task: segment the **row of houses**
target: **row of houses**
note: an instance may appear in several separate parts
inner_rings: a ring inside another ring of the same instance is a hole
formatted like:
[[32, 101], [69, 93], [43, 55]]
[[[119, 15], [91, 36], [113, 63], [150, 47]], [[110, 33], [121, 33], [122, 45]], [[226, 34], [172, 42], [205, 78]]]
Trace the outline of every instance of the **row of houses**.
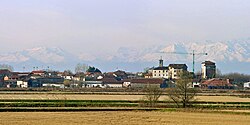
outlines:
[[[8, 87], [6, 88], [17, 87], [25, 88], [32, 87], [56, 87], [60, 88], [71, 87], [71, 85], [80, 87], [85, 88], [97, 87], [102, 88], [110, 88], [133, 87], [142, 87], [145, 85], [152, 84], [160, 86], [164, 86], [165, 85], [162, 85], [167, 83], [165, 79], [161, 78], [148, 78], [136, 77], [136, 74], [128, 73], [124, 71], [118, 70], [114, 72], [103, 73], [102, 74], [100, 70], [96, 68], [91, 67], [84, 73], [78, 73], [74, 74], [69, 72], [52, 72], [40, 70], [39, 71], [25, 72], [11, 72], [8, 70], [0, 70], [0, 87]], [[69, 81], [69, 86], [65, 86], [65, 81]]]
[[[112, 72], [102, 73], [99, 69], [94, 67], [90, 67], [86, 72], [79, 72], [74, 74], [68, 71], [60, 72], [39, 70], [30, 72], [11, 72], [8, 70], [0, 70], [0, 87], [19, 87], [23, 88], [34, 87], [57, 87], [59, 88], [72, 87], [93, 88], [91, 87], [102, 88], [110, 88], [133, 87], [141, 88], [147, 85], [156, 85], [162, 88], [174, 87], [176, 81], [179, 77], [179, 72], [186, 71], [188, 68], [186, 64], [170, 64], [167, 66], [163, 66], [163, 60], [160, 58], [158, 67], [149, 69], [146, 73], [130, 73], [123, 71], [119, 70]], [[192, 87], [195, 87], [211, 89], [230, 89], [235, 88], [229, 79], [223, 79], [215, 78], [215, 63], [210, 61], [206, 61], [202, 63], [202, 78], [195, 78], [192, 83], [190, 83]]]
[[63, 87], [64, 78], [60, 76], [55, 72], [48, 72], [40, 70], [39, 71], [25, 72], [10, 72], [10, 71], [6, 69], [4, 70], [0, 70], [0, 87], [8, 87], [6, 88], [17, 87], [25, 88], [32, 87], [39, 87], [55, 85], [55, 86], [62, 85], [59, 87]]

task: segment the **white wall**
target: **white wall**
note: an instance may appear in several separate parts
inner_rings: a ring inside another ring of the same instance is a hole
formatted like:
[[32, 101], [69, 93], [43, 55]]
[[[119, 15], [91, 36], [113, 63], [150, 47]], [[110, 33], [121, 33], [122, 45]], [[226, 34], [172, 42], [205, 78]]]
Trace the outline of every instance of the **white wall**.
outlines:
[[122, 88], [124, 86], [121, 84], [107, 84], [108, 87], [115, 88]]
[[28, 82], [21, 81], [17, 81], [17, 86], [23, 88], [28, 88]]
[[246, 82], [248, 83], [244, 83], [244, 88], [250, 88], [250, 82]]
[[153, 75], [152, 77], [155, 78], [167, 78], [165, 79], [169, 78], [168, 75], [168, 71], [166, 70], [153, 70], [152, 76]]

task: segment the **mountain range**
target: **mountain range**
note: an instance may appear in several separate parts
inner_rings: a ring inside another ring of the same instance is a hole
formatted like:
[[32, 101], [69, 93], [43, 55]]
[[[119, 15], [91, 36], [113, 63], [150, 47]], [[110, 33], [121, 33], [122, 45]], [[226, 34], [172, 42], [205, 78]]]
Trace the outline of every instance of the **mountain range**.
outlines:
[[192, 64], [193, 58], [192, 54], [194, 51], [195, 57], [195, 70], [198, 71], [200, 70], [200, 63], [206, 60], [208, 60], [216, 62], [217, 68], [221, 70], [224, 73], [233, 72], [237, 72], [249, 74], [250, 62], [250, 39], [245, 40], [235, 40], [223, 42], [214, 42], [210, 41], [200, 42], [175, 42], [171, 43], [169, 42], [163, 45], [156, 45], [144, 48], [136, 47], [121, 47], [117, 49], [116, 53], [110, 55], [106, 58], [95, 56], [91, 56], [91, 53], [77, 54], [66, 51], [60, 48], [54, 47], [38, 47], [15, 52], [0, 54], [0, 64], [9, 64], [13, 66], [15, 70], [21, 71], [24, 70], [31, 70], [35, 68], [43, 69], [50, 68], [54, 70], [62, 70], [69, 69], [74, 70], [74, 66], [78, 63], [84, 63], [95, 66], [99, 68], [104, 71], [112, 71], [118, 69], [126, 70], [133, 72], [139, 71], [143, 71], [144, 68], [149, 67], [158, 66], [158, 61], [161, 57], [164, 61], [165, 65], [168, 65], [170, 63], [184, 63], [188, 64], [189, 70], [192, 71]]

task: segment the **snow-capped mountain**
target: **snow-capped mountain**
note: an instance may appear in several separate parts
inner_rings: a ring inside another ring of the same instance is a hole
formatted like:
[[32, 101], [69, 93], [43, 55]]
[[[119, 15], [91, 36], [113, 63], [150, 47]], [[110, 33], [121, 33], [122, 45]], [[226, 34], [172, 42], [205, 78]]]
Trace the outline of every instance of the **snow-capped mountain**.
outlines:
[[[248, 41], [239, 41], [217, 42], [208, 42], [180, 43], [171, 43], [164, 46], [156, 46], [147, 48], [140, 50], [139, 50], [135, 48], [120, 48], [117, 53], [117, 54], [113, 56], [115, 60], [119, 60], [119, 59], [130, 62], [133, 61], [150, 61], [148, 62], [154, 61], [160, 58], [160, 56], [164, 56], [165, 60], [168, 60], [173, 62], [178, 61], [184, 61], [192, 59], [193, 50], [196, 58], [196, 61], [213, 60], [211, 61], [222, 62], [234, 61], [239, 62], [250, 62], [250, 40]], [[206, 52], [209, 55], [205, 55]]]
[[[248, 70], [250, 67], [249, 63], [250, 61], [250, 39], [246, 40], [238, 40], [223, 42], [213, 42], [209, 41], [203, 42], [185, 42], [167, 43], [164, 45], [160, 45], [150, 46], [146, 48], [134, 47], [122, 47], [116, 50], [118, 51], [112, 55], [108, 55], [108, 58], [105, 58], [96, 56], [92, 56], [92, 53], [88, 53], [74, 54], [66, 51], [60, 48], [54, 47], [39, 47], [16, 52], [8, 53], [4, 54], [0, 54], [0, 63], [11, 64], [15, 69], [20, 70], [24, 67], [44, 66], [45, 67], [49, 66], [59, 70], [69, 69], [73, 70], [75, 65], [80, 62], [83, 62], [92, 65], [97, 65], [97, 67], [105, 71], [110, 70], [115, 70], [115, 68], [118, 68], [130, 71], [142, 71], [146, 67], [157, 66], [159, 58], [163, 58], [165, 65], [167, 65], [170, 63], [184, 63], [188, 64], [190, 71], [192, 68], [192, 53], [194, 49], [196, 66], [195, 64], [196, 71], [200, 69], [200, 63], [203, 61], [208, 60], [216, 62], [218, 68], [222, 70], [222, 72], [235, 72], [250, 73]], [[208, 55], [204, 55], [204, 53], [208, 53]], [[104, 56], [103, 52], [99, 52], [103, 54]]]
[[113, 61], [133, 62], [156, 62], [153, 64], [157, 64], [159, 59], [162, 55], [164, 62], [171, 63], [185, 63], [189, 64], [189, 68], [191, 71], [193, 58], [192, 54], [194, 50], [195, 56], [195, 61], [196, 65], [195, 68], [200, 70], [200, 63], [207, 60], [213, 61], [217, 63], [218, 68], [225, 72], [237, 72], [250, 73], [250, 71], [248, 71], [250, 59], [250, 39], [246, 40], [238, 40], [223, 42], [213, 42], [209, 41], [203, 42], [186, 42], [168, 43], [165, 45], [158, 46], [154, 46], [142, 49], [132, 48], [120, 48], [118, 52], [113, 57]]
[[27, 49], [19, 52], [10, 53], [1, 55], [0, 62], [11, 62], [9, 63], [17, 62], [22, 63], [20, 62], [33, 61], [35, 60], [43, 63], [47, 63], [56, 64], [56, 63], [65, 61], [65, 56], [67, 56], [67, 55], [62, 49], [56, 48], [36, 47], [38, 48]]
[[[71, 67], [70, 64], [70, 62], [74, 63], [78, 62], [77, 57], [74, 55], [62, 49], [55, 47], [48, 48], [46, 47], [35, 47], [37, 48], [28, 49], [21, 51], [4, 54], [1, 54], [0, 57], [0, 63], [10, 64], [14, 66], [16, 70], [22, 70], [20, 69], [26, 67], [27, 70], [32, 70], [32, 67], [39, 67], [39, 69], [44, 69], [48, 67], [60, 68], [65, 67]], [[67, 69], [69, 68], [64, 68]]]

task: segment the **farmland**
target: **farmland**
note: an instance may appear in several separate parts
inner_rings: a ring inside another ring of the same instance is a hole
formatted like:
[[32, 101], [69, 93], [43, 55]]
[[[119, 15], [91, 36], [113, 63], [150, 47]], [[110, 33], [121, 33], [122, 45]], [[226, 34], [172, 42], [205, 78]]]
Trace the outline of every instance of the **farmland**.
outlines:
[[[115, 111], [119, 111], [123, 110], [129, 111], [136, 110], [140, 108], [140, 110], [152, 110], [147, 106], [147, 102], [143, 101], [144, 93], [91, 93], [87, 93], [73, 92], [75, 93], [67, 92], [0, 92], [0, 110], [3, 111], [91, 111], [108, 111], [110, 110]], [[193, 108], [210, 109], [224, 109], [231, 110], [229, 109], [238, 110], [236, 109], [245, 110], [250, 110], [250, 98], [243, 98], [238, 95], [234, 95], [218, 94], [210, 96], [206, 95], [201, 95], [196, 97], [196, 101], [192, 105]], [[176, 108], [176, 105], [168, 99], [167, 95], [163, 95], [159, 100], [157, 104], [154, 108]], [[157, 109], [151, 109], [154, 110], [159, 110]]]
[[[130, 95], [126, 94], [122, 95], [121, 94], [117, 95], [111, 94], [71, 94], [53, 93], [37, 93], [33, 94], [25, 93], [17, 93], [13, 94], [0, 94], [0, 100], [8, 99], [19, 100], [128, 100], [132, 101], [134, 100], [138, 100], [142, 99], [144, 95]], [[250, 98], [243, 98], [236, 96], [229, 96], [223, 95], [225, 96], [198, 96], [196, 97], [197, 101], [220, 102], [250, 102]], [[160, 99], [161, 101], [169, 99], [166, 97], [168, 96], [162, 96]]]
[[96, 125], [100, 124], [105, 125], [115, 124], [124, 125], [156, 125], [160, 124], [165, 125], [198, 125], [219, 124], [236, 125], [234, 124], [247, 125], [250, 121], [250, 98], [243, 98], [239, 95], [223, 94], [214, 94], [209, 96], [208, 94], [200, 95], [196, 97], [196, 102], [191, 106], [194, 107], [187, 110], [176, 108], [174, 103], [170, 102], [166, 95], [162, 96], [156, 107], [149, 107], [142, 105], [144, 93], [101, 93], [55, 92], [0, 92], [0, 125], [14, 125], [18, 124], [33, 125], [65, 125], [69, 124], [74, 125], [81, 124], [92, 125]]
[[250, 115], [233, 114], [205, 113], [183, 112], [140, 112], [131, 111], [127, 112], [26, 112], [11, 112], [13, 113], [5, 112], [0, 112], [0, 125], [14, 125], [18, 124], [31, 125], [76, 125], [80, 124], [85, 125], [160, 125], [158, 124], [165, 125], [206, 125], [215, 124], [220, 125], [218, 124], [233, 125], [248, 125], [250, 122]]

